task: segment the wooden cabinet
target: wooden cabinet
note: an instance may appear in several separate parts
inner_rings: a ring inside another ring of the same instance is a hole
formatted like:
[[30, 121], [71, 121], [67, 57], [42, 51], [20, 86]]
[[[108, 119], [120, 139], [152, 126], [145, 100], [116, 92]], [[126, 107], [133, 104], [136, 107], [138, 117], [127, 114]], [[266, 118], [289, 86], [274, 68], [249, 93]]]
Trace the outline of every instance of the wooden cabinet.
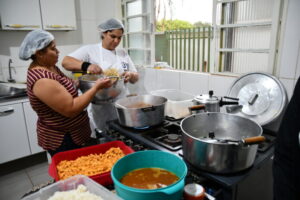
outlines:
[[25, 120], [25, 121], [27, 128], [28, 137], [31, 153], [32, 154], [38, 153], [44, 151], [38, 144], [37, 137], [36, 126], [38, 117], [34, 110], [32, 108], [29, 102], [24, 102], [23, 105]]
[[11, 103], [13, 104], [0, 105], [0, 125], [1, 129], [0, 134], [0, 164], [8, 161], [20, 158], [25, 156], [30, 155], [30, 149], [28, 139], [23, 110], [22, 103]]
[[0, 0], [1, 28], [5, 30], [32, 30], [36, 29], [55, 30], [76, 30], [76, 22], [75, 5], [74, 0], [15, 0]]

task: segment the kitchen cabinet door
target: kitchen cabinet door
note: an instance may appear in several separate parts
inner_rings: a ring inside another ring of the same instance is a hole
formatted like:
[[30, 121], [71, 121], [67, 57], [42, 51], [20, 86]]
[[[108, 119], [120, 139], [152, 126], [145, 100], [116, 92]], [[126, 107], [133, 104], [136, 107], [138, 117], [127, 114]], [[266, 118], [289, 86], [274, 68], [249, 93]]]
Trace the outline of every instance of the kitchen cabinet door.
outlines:
[[43, 29], [48, 30], [76, 30], [76, 24], [75, 5], [74, 0], [62, 0], [64, 1], [58, 0], [40, 0], [41, 6], [41, 11], [43, 22]]
[[1, 26], [2, 29], [7, 30], [32, 30], [40, 28], [42, 28], [42, 24], [40, 14], [39, 0], [1, 0], [0, 3]]
[[25, 121], [23, 113], [22, 103], [18, 103], [16, 104], [11, 104], [0, 106], [0, 125], [1, 129], [0, 134], [0, 164], [9, 161], [30, 155], [30, 152], [28, 140], [26, 128]]
[[32, 108], [29, 102], [25, 102], [24, 104], [23, 102], [23, 106], [25, 118], [25, 124], [26, 122], [28, 136], [30, 148], [32, 154], [38, 153], [44, 151], [38, 144], [37, 137], [36, 126], [38, 117], [34, 110]]

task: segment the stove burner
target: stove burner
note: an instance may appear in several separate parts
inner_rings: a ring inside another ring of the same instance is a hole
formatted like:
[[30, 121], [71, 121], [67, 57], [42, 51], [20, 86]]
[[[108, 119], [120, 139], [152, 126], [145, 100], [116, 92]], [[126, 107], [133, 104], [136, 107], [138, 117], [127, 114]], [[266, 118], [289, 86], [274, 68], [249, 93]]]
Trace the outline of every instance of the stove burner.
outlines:
[[132, 127], [135, 129], [140, 130], [144, 130], [149, 128], [151, 126], [146, 126], [144, 127]]
[[169, 134], [164, 138], [164, 142], [165, 141], [168, 143], [176, 143], [181, 142], [181, 140], [180, 135], [174, 134]]
[[159, 143], [160, 145], [164, 146], [173, 150], [177, 150], [181, 148], [181, 135], [177, 134], [168, 134], [164, 135], [155, 139], [155, 141]]

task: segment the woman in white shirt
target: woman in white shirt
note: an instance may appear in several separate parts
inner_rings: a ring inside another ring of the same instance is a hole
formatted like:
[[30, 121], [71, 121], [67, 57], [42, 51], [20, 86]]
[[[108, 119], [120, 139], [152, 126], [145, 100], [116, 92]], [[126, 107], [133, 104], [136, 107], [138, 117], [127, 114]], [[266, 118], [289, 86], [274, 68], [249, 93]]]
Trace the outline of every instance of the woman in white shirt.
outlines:
[[[101, 23], [98, 27], [100, 32], [102, 41], [97, 44], [93, 44], [84, 46], [71, 53], [63, 59], [62, 65], [66, 69], [72, 71], [86, 71], [90, 73], [96, 74], [100, 74], [107, 69], [112, 68], [117, 69], [119, 73], [124, 77], [124, 82], [127, 83], [128, 82], [133, 83], [137, 82], [139, 77], [136, 69], [131, 59], [127, 53], [124, 49], [115, 49], [121, 41], [124, 31], [124, 27], [122, 23], [118, 20], [113, 18]], [[89, 107], [89, 115], [91, 119], [91, 125], [95, 128], [105, 131], [106, 127], [106, 122], [117, 118], [115, 109], [114, 108], [113, 101], [92, 103]], [[124, 96], [125, 91], [117, 98]]]

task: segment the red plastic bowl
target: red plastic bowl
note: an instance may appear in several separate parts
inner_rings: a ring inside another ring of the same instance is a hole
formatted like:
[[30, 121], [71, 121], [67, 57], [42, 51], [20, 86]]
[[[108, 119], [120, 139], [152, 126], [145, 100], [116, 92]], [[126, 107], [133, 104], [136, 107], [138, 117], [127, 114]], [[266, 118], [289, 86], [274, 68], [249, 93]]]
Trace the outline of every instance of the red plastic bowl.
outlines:
[[[103, 144], [95, 145], [78, 149], [66, 151], [55, 154], [52, 158], [51, 164], [49, 166], [48, 171], [49, 175], [55, 179], [55, 181], [59, 181], [60, 180], [58, 174], [56, 165], [57, 166], [58, 165], [60, 161], [67, 160], [74, 160], [81, 156], [85, 156], [89, 155], [93, 153], [95, 154], [104, 153], [112, 147], [119, 147], [124, 153], [125, 155], [135, 152], [130, 147], [126, 145], [121, 141], [111, 141], [113, 142], [108, 142]], [[109, 185], [113, 183], [110, 172], [111, 171], [104, 173], [96, 175], [90, 176], [89, 177], [95, 181], [102, 185]]]

